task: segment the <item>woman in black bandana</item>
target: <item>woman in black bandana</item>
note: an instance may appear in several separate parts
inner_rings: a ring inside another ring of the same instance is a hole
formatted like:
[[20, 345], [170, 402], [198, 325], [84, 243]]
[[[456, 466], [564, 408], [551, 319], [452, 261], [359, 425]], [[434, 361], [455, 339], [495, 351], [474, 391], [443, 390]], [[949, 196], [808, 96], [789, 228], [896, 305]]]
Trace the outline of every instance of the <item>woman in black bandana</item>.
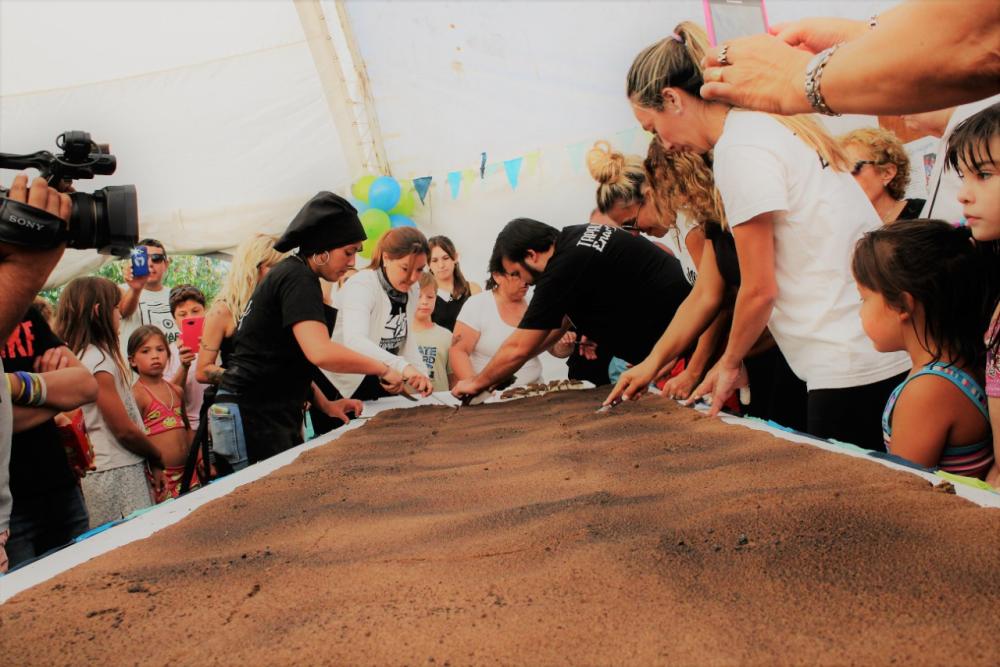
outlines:
[[[278, 263], [257, 286], [241, 317], [234, 338], [234, 348], [221, 381], [217, 398], [209, 413], [214, 450], [237, 469], [293, 447], [302, 442], [303, 407], [309, 395], [313, 366], [336, 371], [370, 374], [387, 386], [389, 391], [400, 391], [404, 378], [386, 363], [332, 342], [325, 317], [319, 277], [335, 283], [352, 266], [366, 236], [355, 210], [345, 199], [328, 192], [320, 192], [302, 208], [273, 248], [282, 252], [298, 247], [298, 252]], [[339, 411], [359, 414], [362, 406], [356, 401], [344, 401]]]
[[[386, 364], [402, 375], [408, 385], [421, 394], [428, 395], [432, 388], [427, 369], [417, 348], [415, 338], [409, 335], [419, 294], [419, 276], [427, 265], [429, 254], [428, 243], [422, 233], [410, 226], [389, 230], [379, 241], [374, 251], [371, 264], [364, 270], [351, 277], [335, 297], [338, 316], [333, 334], [334, 341]], [[376, 376], [345, 373], [326, 373], [341, 395], [361, 400], [371, 400], [388, 394]]]

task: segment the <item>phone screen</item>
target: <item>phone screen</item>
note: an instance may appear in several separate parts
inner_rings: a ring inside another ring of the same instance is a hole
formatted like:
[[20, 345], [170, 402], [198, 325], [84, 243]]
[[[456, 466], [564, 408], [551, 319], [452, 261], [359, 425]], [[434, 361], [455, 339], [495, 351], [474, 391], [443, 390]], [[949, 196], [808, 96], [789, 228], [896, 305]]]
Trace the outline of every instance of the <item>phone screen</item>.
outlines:
[[714, 46], [732, 39], [756, 34], [767, 33], [768, 29], [766, 15], [763, 0], [704, 0], [705, 16], [710, 43]]
[[191, 318], [186, 318], [181, 321], [181, 339], [184, 345], [189, 348], [195, 353], [199, 352], [200, 343], [200, 339], [202, 335], [204, 326], [204, 317], [193, 317]]

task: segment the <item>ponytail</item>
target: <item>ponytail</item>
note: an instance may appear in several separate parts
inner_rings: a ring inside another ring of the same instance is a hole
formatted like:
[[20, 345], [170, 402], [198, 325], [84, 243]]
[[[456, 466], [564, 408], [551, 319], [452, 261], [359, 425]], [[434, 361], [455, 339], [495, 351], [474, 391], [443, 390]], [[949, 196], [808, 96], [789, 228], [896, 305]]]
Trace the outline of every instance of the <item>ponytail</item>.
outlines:
[[[634, 60], [627, 75], [626, 92], [629, 99], [638, 106], [663, 111], [662, 91], [667, 87], [677, 88], [700, 100], [700, 89], [703, 83], [702, 63], [708, 44], [707, 35], [701, 27], [691, 22], [682, 22], [675, 28], [674, 33], [641, 51]], [[845, 151], [823, 126], [811, 115], [784, 116], [769, 114], [788, 129], [818, 154], [825, 165], [829, 165], [836, 171], [850, 171], [850, 162]]]

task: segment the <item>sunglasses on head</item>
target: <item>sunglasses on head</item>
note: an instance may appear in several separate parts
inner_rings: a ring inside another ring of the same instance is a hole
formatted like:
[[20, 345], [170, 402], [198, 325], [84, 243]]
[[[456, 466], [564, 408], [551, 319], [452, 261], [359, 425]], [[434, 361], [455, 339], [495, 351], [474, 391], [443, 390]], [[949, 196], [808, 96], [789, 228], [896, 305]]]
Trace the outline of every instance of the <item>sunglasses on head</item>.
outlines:
[[851, 174], [855, 176], [859, 174], [865, 165], [870, 165], [874, 166], [880, 164], [876, 161], [870, 160], [862, 160], [856, 162], [851, 170]]

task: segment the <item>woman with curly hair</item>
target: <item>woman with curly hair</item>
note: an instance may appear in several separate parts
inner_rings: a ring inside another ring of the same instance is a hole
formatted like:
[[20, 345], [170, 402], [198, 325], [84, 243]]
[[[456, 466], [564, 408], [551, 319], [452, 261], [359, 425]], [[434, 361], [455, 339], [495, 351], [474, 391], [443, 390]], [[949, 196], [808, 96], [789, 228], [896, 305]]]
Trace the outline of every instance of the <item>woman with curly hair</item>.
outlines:
[[905, 193], [910, 181], [910, 161], [903, 145], [893, 132], [879, 128], [861, 128], [844, 135], [839, 140], [851, 161], [851, 173], [867, 196], [885, 224], [904, 219], [917, 219], [926, 201], [918, 198], [906, 199]]

